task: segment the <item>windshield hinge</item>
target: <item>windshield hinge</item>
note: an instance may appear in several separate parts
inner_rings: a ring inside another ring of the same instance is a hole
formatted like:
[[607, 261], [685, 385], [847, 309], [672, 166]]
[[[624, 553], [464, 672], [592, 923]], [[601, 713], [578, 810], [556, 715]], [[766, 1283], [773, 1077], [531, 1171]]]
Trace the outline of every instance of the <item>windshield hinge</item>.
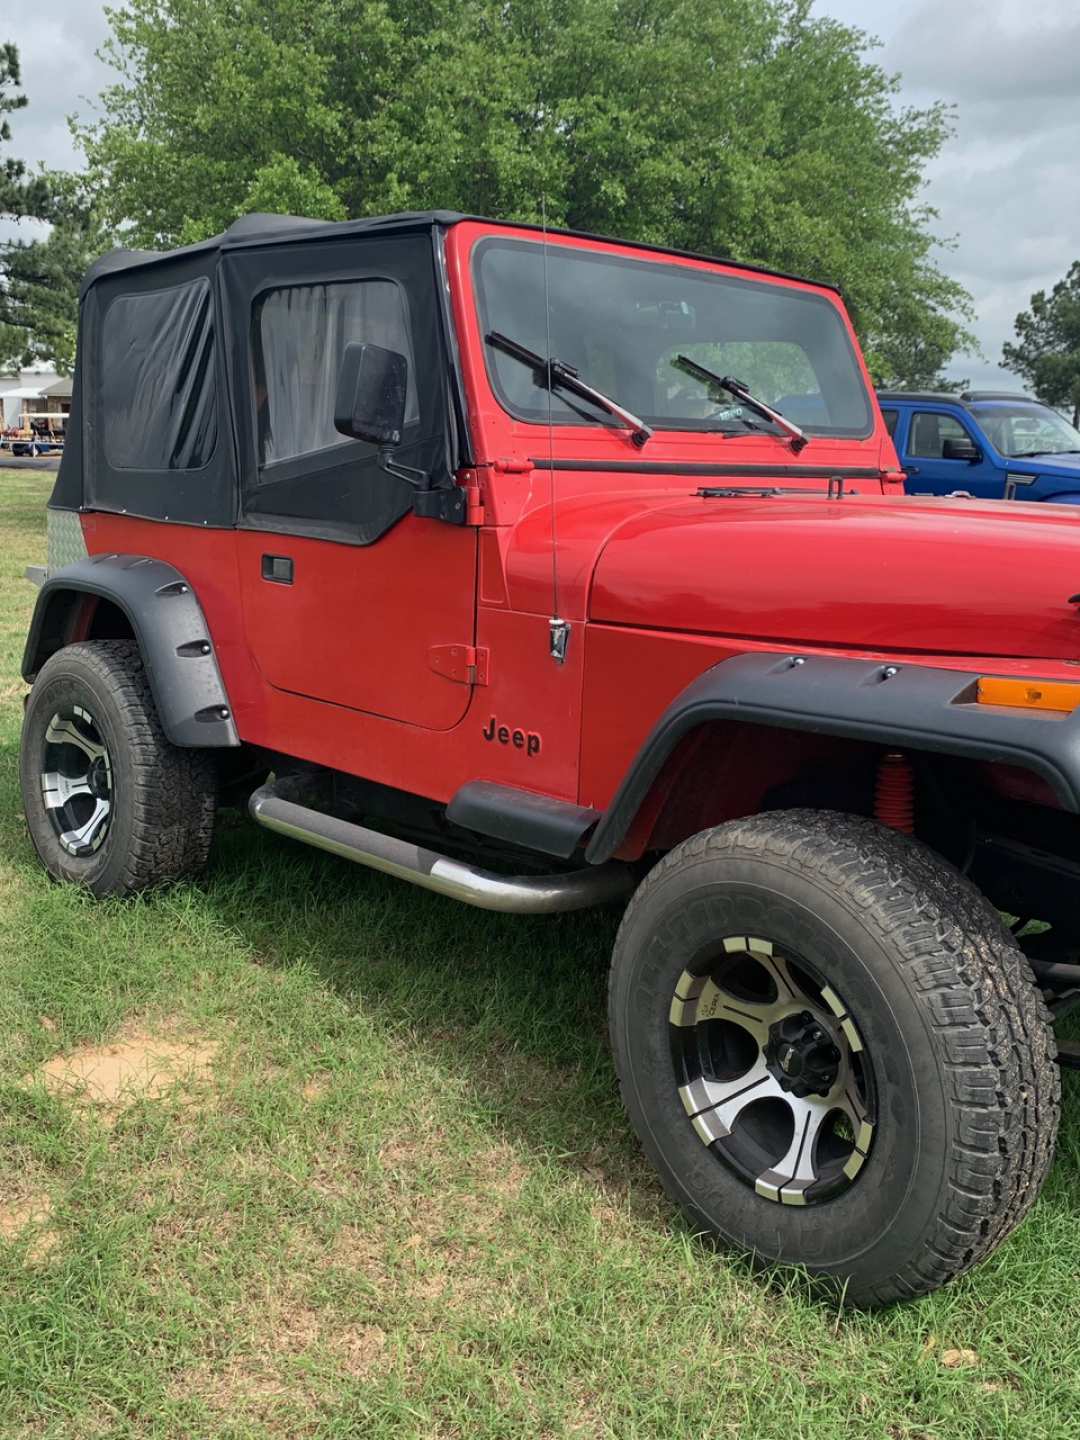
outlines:
[[428, 652], [428, 662], [431, 669], [444, 678], [453, 682], [470, 685], [487, 685], [489, 681], [489, 653], [487, 648], [460, 644], [430, 646]]
[[432, 489], [416, 490], [413, 495], [413, 511], [416, 515], [440, 520], [453, 524], [466, 524], [468, 504], [466, 491], [456, 484], [448, 487]]

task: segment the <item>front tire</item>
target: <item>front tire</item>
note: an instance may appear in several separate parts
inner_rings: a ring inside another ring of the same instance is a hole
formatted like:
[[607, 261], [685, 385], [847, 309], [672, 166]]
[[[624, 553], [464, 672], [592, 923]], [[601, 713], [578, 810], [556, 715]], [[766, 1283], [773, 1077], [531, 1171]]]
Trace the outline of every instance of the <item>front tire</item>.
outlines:
[[56, 652], [40, 669], [26, 704], [20, 751], [20, 774], [23, 803], [31, 840], [45, 868], [58, 880], [83, 885], [98, 896], [131, 894], [197, 873], [206, 862], [213, 828], [217, 792], [212, 758], [205, 752], [174, 747], [164, 735], [136, 642], [112, 640], [77, 643]]
[[632, 1122], [667, 1189], [696, 1226], [768, 1263], [796, 1263], [853, 1304], [872, 1307], [931, 1291], [982, 1260], [1019, 1223], [1037, 1196], [1052, 1159], [1061, 1090], [1049, 1017], [1019, 948], [996, 913], [970, 883], [925, 847], [865, 819], [819, 811], [790, 811], [732, 822], [680, 844], [651, 872], [630, 903], [616, 942], [608, 997], [611, 1035], [623, 1096]]

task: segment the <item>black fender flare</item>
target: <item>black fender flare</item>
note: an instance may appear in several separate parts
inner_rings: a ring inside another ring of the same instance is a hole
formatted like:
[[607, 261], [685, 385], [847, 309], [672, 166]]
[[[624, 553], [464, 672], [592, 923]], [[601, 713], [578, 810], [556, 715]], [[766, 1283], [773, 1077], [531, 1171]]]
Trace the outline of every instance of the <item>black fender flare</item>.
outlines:
[[1049, 784], [1065, 810], [1080, 812], [1080, 710], [1065, 718], [1022, 711], [1010, 712], [976, 703], [976, 674], [899, 661], [892, 663], [840, 658], [749, 653], [722, 661], [699, 676], [666, 708], [638, 753], [593, 834], [586, 853], [590, 863], [602, 863], [616, 853], [668, 757], [683, 738], [703, 723], [719, 720], [739, 721], [871, 741], [887, 746], [1010, 763], [1037, 773]]
[[139, 646], [163, 729], [171, 743], [185, 748], [234, 748], [241, 744], [209, 630], [199, 600], [187, 579], [167, 562], [138, 555], [108, 554], [89, 557], [51, 572], [41, 587], [27, 638], [22, 665], [22, 677], [31, 684], [45, 661], [63, 645], [67, 618], [82, 596], [93, 595], [115, 604], [127, 618]]

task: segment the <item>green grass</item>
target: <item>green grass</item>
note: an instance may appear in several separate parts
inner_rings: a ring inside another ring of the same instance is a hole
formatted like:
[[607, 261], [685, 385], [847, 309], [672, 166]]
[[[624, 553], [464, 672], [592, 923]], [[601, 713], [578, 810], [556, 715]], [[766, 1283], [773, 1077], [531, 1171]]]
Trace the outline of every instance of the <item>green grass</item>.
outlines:
[[[611, 917], [524, 921], [485, 916], [224, 819], [205, 882], [133, 903], [99, 904], [43, 878], [25, 835], [17, 791], [18, 659], [34, 594], [21, 572], [43, 558], [43, 507], [52, 476], [0, 471], [0, 1433], [6, 1437], [542, 1437], [886, 1437], [890, 1440], [1062, 1437], [1080, 1434], [1080, 1119], [1070, 1083], [1058, 1164], [1035, 1214], [987, 1265], [939, 1295], [877, 1316], [839, 1314], [809, 1299], [798, 1282], [768, 1289], [740, 1261], [695, 1241], [662, 1198], [621, 1117], [604, 1036], [603, 990]], [[209, 1068], [165, 1090], [107, 1109], [44, 1085], [40, 1067], [58, 1054], [156, 1037], [196, 1043]], [[948, 1351], [973, 1351], [974, 1365], [945, 1364]]]

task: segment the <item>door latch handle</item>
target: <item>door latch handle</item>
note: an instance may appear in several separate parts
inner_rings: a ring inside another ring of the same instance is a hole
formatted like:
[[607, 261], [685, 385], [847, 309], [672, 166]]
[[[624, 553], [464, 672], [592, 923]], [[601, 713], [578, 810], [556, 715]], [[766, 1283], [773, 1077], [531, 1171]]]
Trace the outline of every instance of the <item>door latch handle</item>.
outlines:
[[294, 563], [292, 557], [264, 554], [261, 558], [261, 575], [264, 580], [281, 584], [292, 584], [294, 577]]

